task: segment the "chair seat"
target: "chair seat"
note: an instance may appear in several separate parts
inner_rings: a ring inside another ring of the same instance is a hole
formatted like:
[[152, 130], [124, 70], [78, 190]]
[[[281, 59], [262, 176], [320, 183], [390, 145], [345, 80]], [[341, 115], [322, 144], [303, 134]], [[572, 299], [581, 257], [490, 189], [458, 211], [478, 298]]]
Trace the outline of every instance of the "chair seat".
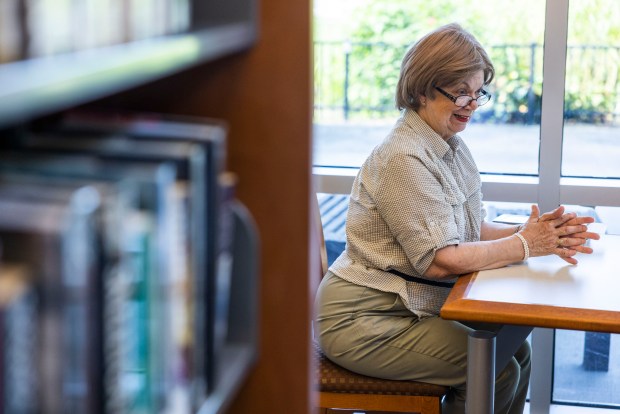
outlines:
[[402, 395], [442, 397], [448, 393], [449, 387], [414, 381], [392, 380], [371, 377], [355, 373], [344, 368], [330, 361], [322, 352], [319, 347], [315, 344], [315, 354], [318, 364], [316, 364], [317, 373], [318, 389], [320, 392], [377, 394], [388, 395]]

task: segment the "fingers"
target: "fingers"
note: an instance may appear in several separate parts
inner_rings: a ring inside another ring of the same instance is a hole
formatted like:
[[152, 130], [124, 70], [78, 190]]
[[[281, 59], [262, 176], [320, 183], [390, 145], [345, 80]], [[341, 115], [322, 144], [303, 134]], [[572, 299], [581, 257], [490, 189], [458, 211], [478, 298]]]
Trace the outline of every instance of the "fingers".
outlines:
[[578, 251], [573, 248], [556, 248], [554, 252], [554, 254], [555, 254], [561, 257], [570, 257], [574, 256], [577, 252]]
[[565, 223], [567, 225], [574, 225], [585, 224], [594, 223], [595, 221], [594, 217], [588, 216], [578, 216], [570, 220]]
[[531, 212], [529, 217], [528, 222], [534, 222], [534, 223], [539, 221], [539, 217], [540, 211], [537, 205], [536, 206], [535, 204], [531, 206]]
[[560, 206], [550, 212], [544, 213], [541, 217], [540, 215], [539, 221], [547, 221], [556, 219], [562, 216], [565, 210], [564, 206]]
[[[587, 230], [588, 230], [587, 226], [583, 225], [577, 225], [573, 226], [563, 226], [558, 228], [558, 235], [562, 236], [566, 236], [570, 235], [572, 238], [574, 234], [579, 233], [588, 233]], [[596, 233], [592, 233], [590, 234], [594, 234]]]
[[580, 246], [575, 246], [571, 248], [575, 250], [579, 253], [587, 254], [591, 254], [593, 253], [593, 249], [592, 248], [587, 246], [579, 245]]
[[594, 223], [595, 219], [589, 216], [578, 216], [570, 220], [569, 220], [559, 227], [564, 231], [559, 234], [566, 235], [570, 235], [570, 237], [579, 238], [587, 240], [590, 239], [597, 240], [601, 239], [599, 233], [588, 231], [587, 224]]
[[571, 264], [577, 264], [578, 262], [573, 256], [578, 253], [589, 254], [593, 254], [593, 249], [589, 247], [584, 245], [585, 239], [570, 237], [562, 237], [557, 240], [558, 248], [555, 249], [554, 254], [555, 254], [567, 262]]
[[577, 246], [583, 246], [586, 241], [586, 239], [585, 238], [573, 237], [573, 235], [569, 236], [563, 237], [558, 238], [556, 242], [557, 247], [568, 248], [574, 248]]
[[558, 250], [557, 248], [555, 254], [565, 261], [573, 265], [578, 263], [578, 261], [573, 257], [577, 252], [576, 250], [568, 248], [559, 248]]
[[[590, 216], [576, 216], [575, 213], [567, 213], [562, 217], [567, 220], [562, 223], [562, 218], [556, 218], [556, 226], [564, 226], [585, 225], [595, 222], [595, 218]], [[573, 216], [572, 218], [569, 218], [569, 214]]]
[[555, 218], [556, 219], [549, 220], [555, 227], [559, 227], [567, 225], [571, 220], [575, 220], [577, 216], [576, 215], [575, 213], [565, 213], [560, 216]]
[[578, 262], [575, 258], [571, 257], [566, 257], [560, 256], [561, 259], [569, 263], [570, 264], [574, 265], [578, 264]]
[[590, 239], [594, 240], [598, 240], [600, 239], [600, 235], [598, 233], [585, 231], [583, 232], [577, 232], [570, 235], [570, 237], [578, 238], [586, 240]]
[[532, 205], [531, 213], [527, 223], [520, 231], [528, 241], [531, 257], [554, 254], [571, 264], [577, 264], [577, 260], [573, 256], [579, 253], [588, 254], [593, 253], [593, 249], [585, 245], [589, 239], [597, 240], [601, 238], [598, 234], [589, 230], [587, 225], [594, 222], [594, 218], [587, 216], [579, 216], [574, 212], [565, 213], [565, 207], [561, 206], [539, 217], [539, 210], [536, 205]]
[[573, 238], [583, 239], [584, 241], [589, 239], [598, 240], [600, 239], [600, 235], [597, 233], [588, 231], [587, 225], [583, 224], [579, 224], [577, 225], [565, 225], [558, 228], [558, 235], [561, 237], [569, 236]]

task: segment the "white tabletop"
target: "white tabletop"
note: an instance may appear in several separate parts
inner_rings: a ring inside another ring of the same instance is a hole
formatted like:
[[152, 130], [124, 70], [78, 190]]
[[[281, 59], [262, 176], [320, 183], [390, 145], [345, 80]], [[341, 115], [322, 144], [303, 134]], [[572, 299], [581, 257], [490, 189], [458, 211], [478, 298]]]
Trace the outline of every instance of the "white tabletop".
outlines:
[[585, 309], [595, 309], [605, 311], [620, 311], [620, 236], [603, 235], [599, 241], [590, 241], [594, 253], [590, 255], [578, 254], [574, 257], [580, 262], [576, 265], [571, 265], [556, 256], [534, 257], [523, 263], [497, 269], [479, 272], [466, 295], [469, 299], [520, 304], [530, 304]]

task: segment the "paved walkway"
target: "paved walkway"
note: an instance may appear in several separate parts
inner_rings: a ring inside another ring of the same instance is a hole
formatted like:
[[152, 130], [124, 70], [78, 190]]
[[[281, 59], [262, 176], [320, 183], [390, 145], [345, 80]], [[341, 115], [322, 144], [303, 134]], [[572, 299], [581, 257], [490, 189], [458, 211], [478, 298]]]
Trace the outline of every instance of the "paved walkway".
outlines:
[[[538, 126], [502, 125], [474, 124], [469, 125], [462, 135], [474, 155], [480, 171], [494, 173], [537, 174], [540, 130]], [[584, 125], [566, 125], [565, 132], [563, 175], [611, 177], [620, 178], [620, 127]], [[382, 141], [392, 126], [392, 121], [377, 121], [362, 123], [337, 123], [315, 124], [314, 137], [315, 165], [358, 167], [375, 145]]]

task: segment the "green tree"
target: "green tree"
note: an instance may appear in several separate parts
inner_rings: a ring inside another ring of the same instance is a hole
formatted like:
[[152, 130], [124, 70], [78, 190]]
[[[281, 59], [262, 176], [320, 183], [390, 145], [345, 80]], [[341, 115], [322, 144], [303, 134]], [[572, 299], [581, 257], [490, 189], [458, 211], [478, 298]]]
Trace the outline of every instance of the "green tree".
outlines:
[[[408, 0], [391, 0], [387, 2], [372, 2], [362, 5], [354, 11], [354, 19], [357, 23], [349, 35], [352, 43], [350, 82], [353, 86], [349, 96], [353, 107], [357, 101], [360, 108], [370, 106], [384, 109], [393, 107], [395, 89], [401, 60], [407, 47], [425, 34], [441, 25], [456, 22], [472, 32], [487, 49], [497, 66], [498, 76], [495, 89], [504, 91], [496, 98], [495, 112], [503, 114], [507, 113], [520, 114], [527, 111], [527, 105], [531, 103], [531, 92], [541, 89], [540, 85], [533, 87], [530, 83], [531, 53], [530, 44], [542, 45], [543, 29], [544, 3], [535, 1], [511, 2], [509, 14], [503, 13], [507, 2], [464, 0], [460, 1], [444, 0], [412, 2]], [[542, 73], [542, 54], [539, 50], [533, 57], [538, 61], [539, 72]], [[495, 45], [508, 43], [519, 44], [519, 48], [499, 48]], [[377, 101], [369, 105], [367, 100], [373, 96]], [[530, 15], [540, 16], [537, 20]], [[532, 13], [537, 7], [539, 12]], [[534, 98], [533, 103], [540, 101]]]
[[579, 0], [570, 3], [568, 40], [569, 50], [567, 56], [565, 113], [567, 118], [572, 120], [593, 123], [612, 122], [614, 117], [620, 110], [620, 27], [617, 23], [620, 18], [620, 3], [614, 2], [612, 8], [609, 1], [599, 0]]
[[[545, 7], [545, 2], [538, 0], [511, 1], [507, 0], [436, 0], [432, 1], [412, 0], [337, 0], [349, 5], [348, 12], [338, 18], [347, 24], [316, 24], [316, 38], [320, 39], [334, 28], [348, 45], [330, 57], [335, 80], [332, 86], [341, 92], [331, 95], [331, 105], [340, 105], [346, 100], [354, 114], [367, 117], [380, 111], [394, 111], [394, 96], [401, 60], [407, 47], [425, 34], [443, 24], [457, 22], [474, 34], [487, 50], [496, 68], [496, 78], [491, 88], [494, 103], [481, 110], [482, 118], [504, 122], [532, 121], [539, 116], [541, 102]], [[568, 45], [566, 75], [566, 113], [568, 118], [589, 122], [609, 121], [614, 113], [620, 113], [620, 24], [620, 2], [605, 0], [582, 0], [570, 2]], [[324, 78], [323, 74], [316, 72], [316, 79]], [[345, 92], [345, 77], [348, 77], [348, 87]], [[321, 2], [335, 0], [315, 0]]]

